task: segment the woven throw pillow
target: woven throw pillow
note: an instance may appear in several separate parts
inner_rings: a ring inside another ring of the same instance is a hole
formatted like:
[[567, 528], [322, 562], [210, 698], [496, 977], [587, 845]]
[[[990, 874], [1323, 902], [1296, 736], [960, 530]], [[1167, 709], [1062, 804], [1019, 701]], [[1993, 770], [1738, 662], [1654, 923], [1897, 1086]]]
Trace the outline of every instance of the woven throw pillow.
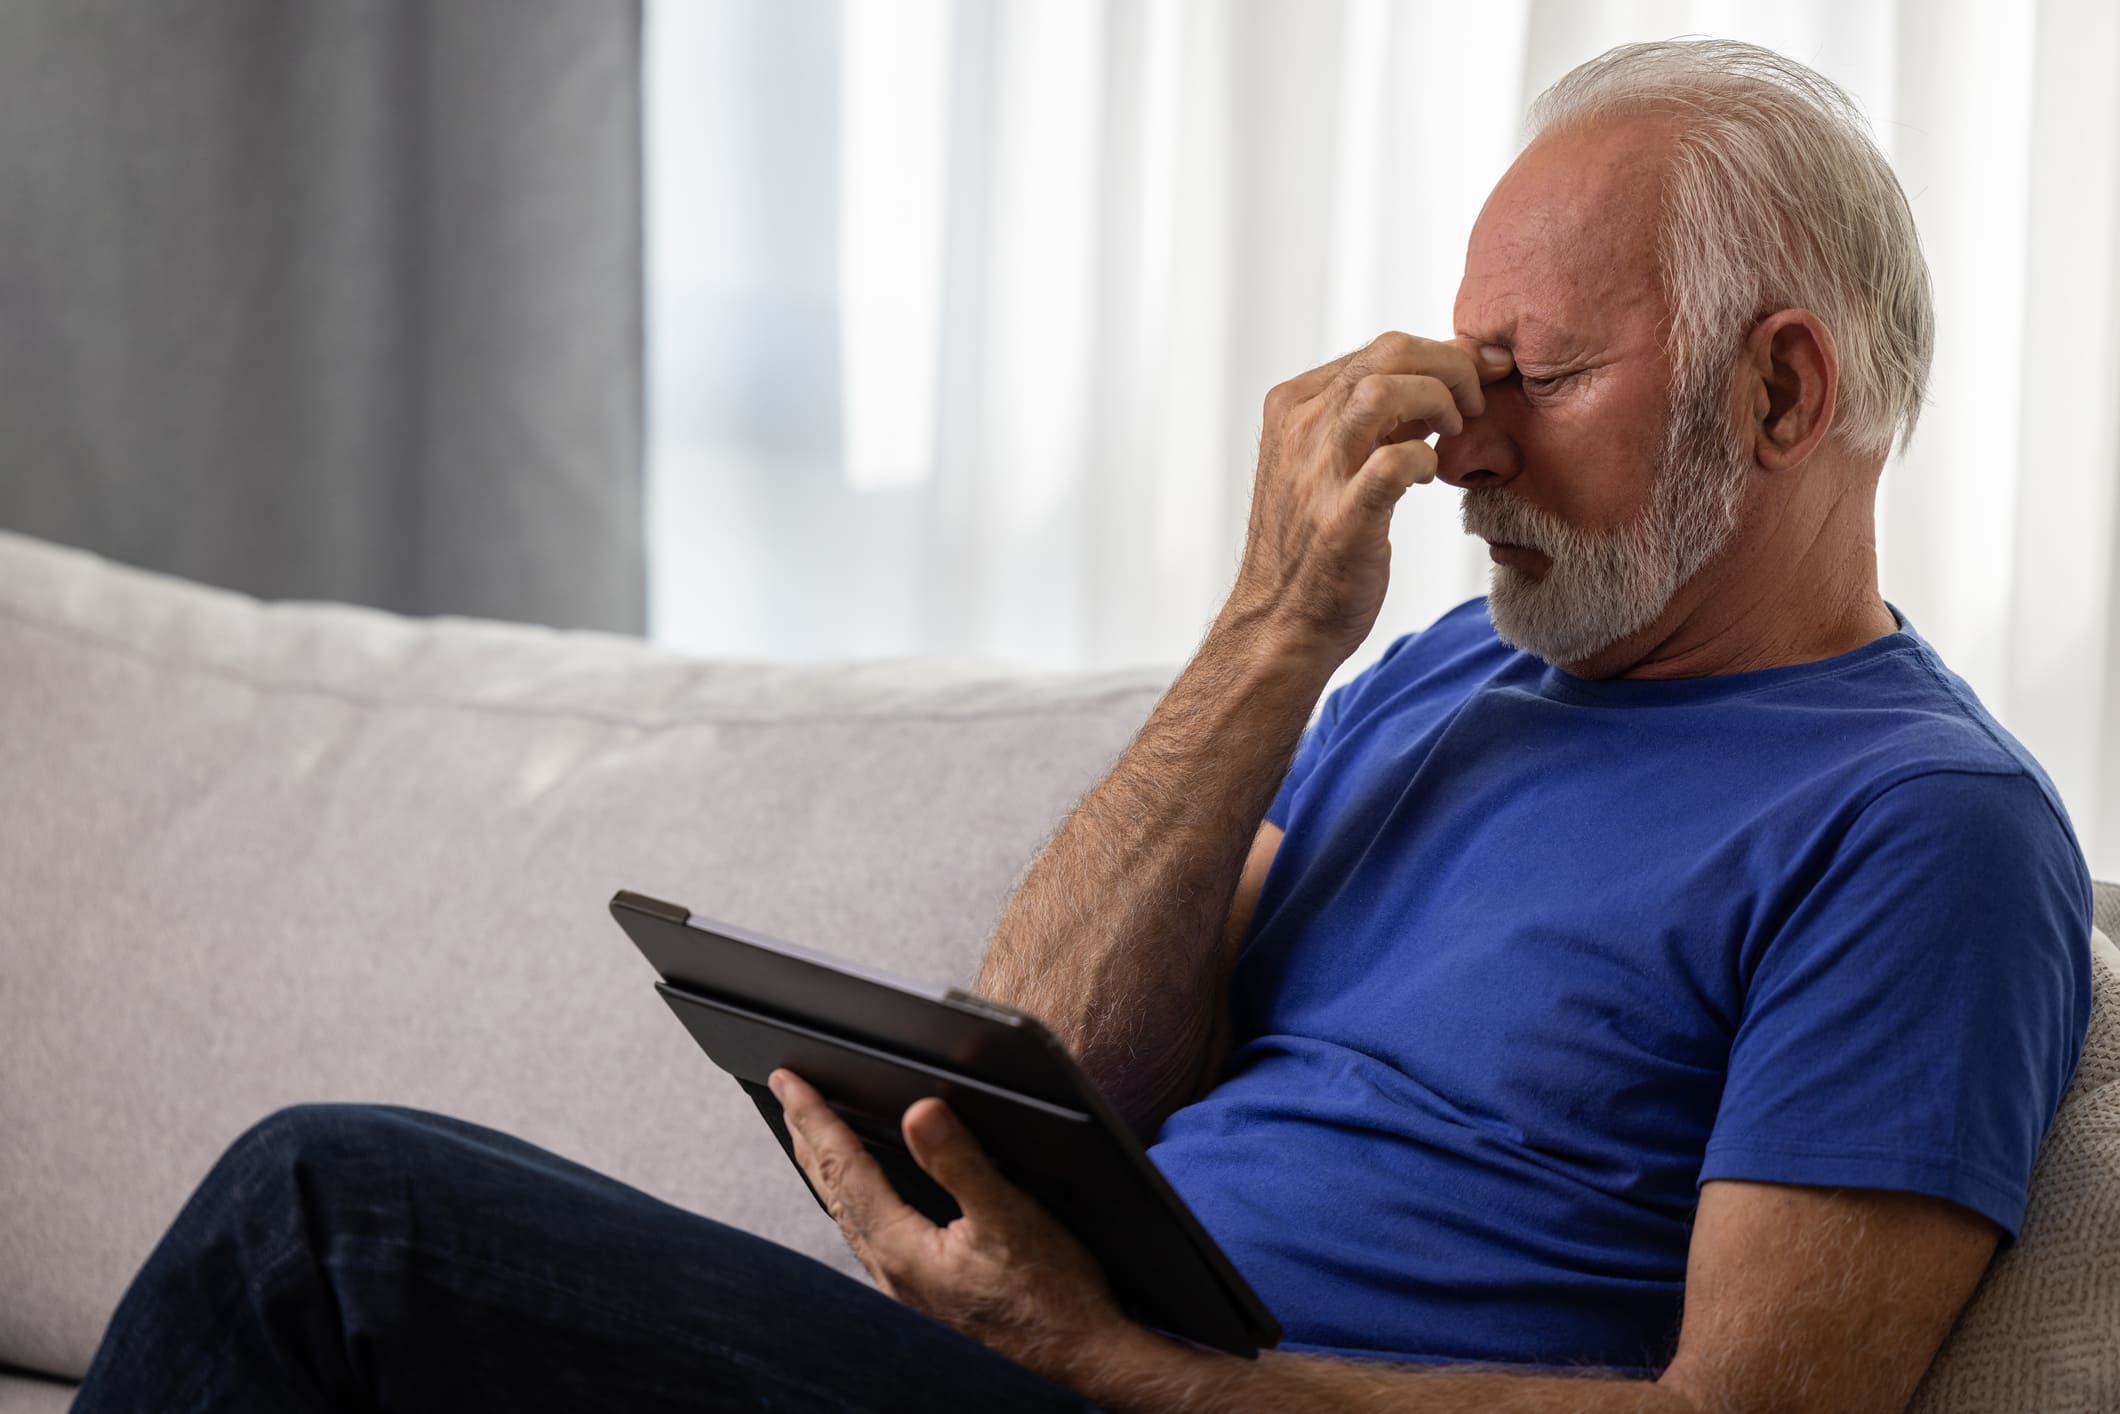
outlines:
[[2041, 1414], [2120, 1410], [2120, 950], [2101, 933], [2092, 934], [2094, 997], [2089, 1031], [2079, 1069], [2041, 1149], [2020, 1242], [1996, 1259], [1909, 1406], [1917, 1414]]

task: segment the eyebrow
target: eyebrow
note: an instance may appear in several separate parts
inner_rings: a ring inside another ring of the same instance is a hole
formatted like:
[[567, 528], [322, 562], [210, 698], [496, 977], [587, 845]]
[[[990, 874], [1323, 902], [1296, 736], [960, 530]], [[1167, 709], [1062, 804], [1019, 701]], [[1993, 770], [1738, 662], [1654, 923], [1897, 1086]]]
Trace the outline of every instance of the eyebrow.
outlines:
[[1470, 337], [1478, 338], [1481, 342], [1498, 343], [1513, 349], [1519, 340], [1528, 338], [1542, 348], [1564, 350], [1580, 346], [1584, 341], [1572, 331], [1558, 324], [1535, 315], [1525, 314], [1511, 321], [1495, 333], [1469, 333]]

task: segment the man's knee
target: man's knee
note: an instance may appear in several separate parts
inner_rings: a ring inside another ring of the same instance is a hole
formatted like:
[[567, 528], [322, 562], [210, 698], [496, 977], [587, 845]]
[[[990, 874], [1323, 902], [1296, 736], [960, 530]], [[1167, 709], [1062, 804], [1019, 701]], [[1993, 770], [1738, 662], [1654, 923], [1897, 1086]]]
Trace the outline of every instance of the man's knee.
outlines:
[[423, 1132], [411, 1112], [378, 1106], [337, 1103], [309, 1103], [282, 1108], [259, 1120], [232, 1142], [200, 1186], [200, 1197], [216, 1204], [229, 1218], [295, 1205], [310, 1210], [373, 1185], [371, 1179], [416, 1160]]
[[403, 1219], [387, 1179], [392, 1167], [402, 1165], [406, 1146], [397, 1131], [406, 1127], [406, 1112], [349, 1104], [306, 1104], [278, 1110], [252, 1125], [231, 1143], [194, 1190], [150, 1261], [150, 1268], [195, 1268], [221, 1261], [236, 1263], [246, 1284], [284, 1264], [290, 1253], [325, 1241], [351, 1221], [369, 1232], [389, 1228]]
[[348, 1159], [357, 1159], [391, 1143], [393, 1132], [403, 1124], [392, 1111], [373, 1106], [335, 1103], [309, 1103], [280, 1108], [258, 1121], [231, 1143], [221, 1163], [248, 1173], [283, 1173], [296, 1168], [335, 1168]]

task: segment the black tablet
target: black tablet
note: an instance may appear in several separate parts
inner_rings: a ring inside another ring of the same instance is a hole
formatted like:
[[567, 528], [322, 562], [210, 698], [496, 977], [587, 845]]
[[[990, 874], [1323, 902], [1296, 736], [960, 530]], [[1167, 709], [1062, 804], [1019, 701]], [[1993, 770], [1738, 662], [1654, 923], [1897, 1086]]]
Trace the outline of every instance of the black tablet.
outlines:
[[918, 1168], [902, 1144], [900, 1116], [918, 1098], [938, 1095], [962, 1118], [1003, 1174], [1043, 1203], [1099, 1260], [1123, 1309], [1145, 1325], [1244, 1357], [1277, 1343], [1282, 1332], [1270, 1313], [1149, 1159], [1139, 1142], [1062, 1045], [1033, 1018], [958, 990], [925, 987], [694, 916], [683, 907], [622, 891], [611, 902], [611, 913], [662, 977], [656, 989], [703, 1050], [747, 1091], [793, 1163], [792, 1144], [765, 1077], [783, 1065], [814, 1084], [861, 1139], [907, 1202], [941, 1224], [958, 1216], [954, 1202]]

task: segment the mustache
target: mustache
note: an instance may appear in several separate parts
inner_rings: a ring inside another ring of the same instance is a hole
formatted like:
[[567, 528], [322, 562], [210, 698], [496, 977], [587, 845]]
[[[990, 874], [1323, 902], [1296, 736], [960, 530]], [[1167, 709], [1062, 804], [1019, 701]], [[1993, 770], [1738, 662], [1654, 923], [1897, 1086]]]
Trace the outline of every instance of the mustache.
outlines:
[[1461, 524], [1466, 533], [1494, 542], [1526, 547], [1554, 557], [1562, 550], [1566, 527], [1549, 513], [1528, 505], [1500, 485], [1469, 488], [1463, 494], [1460, 510]]

